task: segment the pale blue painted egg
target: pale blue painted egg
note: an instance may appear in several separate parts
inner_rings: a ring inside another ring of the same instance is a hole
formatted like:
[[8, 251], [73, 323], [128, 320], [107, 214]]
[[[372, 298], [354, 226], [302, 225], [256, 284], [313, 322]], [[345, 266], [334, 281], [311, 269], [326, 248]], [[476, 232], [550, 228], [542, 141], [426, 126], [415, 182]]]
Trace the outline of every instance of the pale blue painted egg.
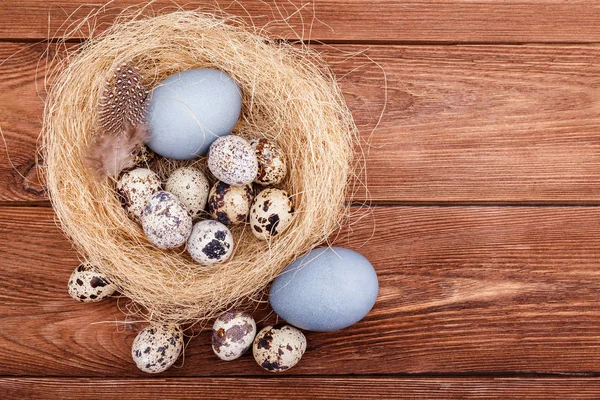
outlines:
[[175, 159], [192, 159], [207, 152], [211, 143], [219, 137], [230, 134], [239, 119], [241, 108], [241, 90], [230, 76], [219, 70], [203, 68], [184, 71], [171, 76], [160, 83], [152, 92], [147, 112], [147, 120], [151, 139], [147, 144], [152, 150], [162, 156]]
[[326, 332], [345, 328], [361, 320], [372, 309], [378, 294], [378, 279], [375, 271], [370, 262], [363, 256], [355, 251], [338, 247], [318, 248], [305, 254], [286, 267], [274, 281], [270, 291], [270, 303], [273, 309], [282, 319], [295, 326], [305, 330]]

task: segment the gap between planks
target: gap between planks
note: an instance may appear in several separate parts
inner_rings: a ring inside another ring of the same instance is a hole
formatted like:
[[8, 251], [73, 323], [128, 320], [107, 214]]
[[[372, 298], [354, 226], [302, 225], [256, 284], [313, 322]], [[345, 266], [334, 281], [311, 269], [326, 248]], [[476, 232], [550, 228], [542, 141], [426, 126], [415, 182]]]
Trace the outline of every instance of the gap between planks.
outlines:
[[288, 378], [271, 376], [258, 378], [182, 378], [108, 379], [48, 378], [23, 379], [19, 378], [0, 378], [0, 388], [8, 398], [27, 398], [52, 399], [59, 397], [66, 400], [96, 399], [100, 393], [110, 393], [110, 398], [130, 400], [156, 398], [158, 390], [161, 398], [172, 396], [189, 399], [223, 399], [234, 398], [243, 392], [246, 399], [281, 398], [293, 399], [316, 398], [343, 399], [413, 399], [417, 398], [438, 399], [503, 399], [513, 398], [546, 399], [550, 397], [565, 399], [597, 399], [600, 394], [600, 383], [599, 379], [563, 378], [542, 379], [538, 378], [517, 379], [513, 378], [469, 378], [461, 379], [439, 378], [396, 378], [340, 377], [336, 378], [320, 377]]
[[[596, 47], [600, 46], [600, 41], [583, 42], [573, 41], [548, 41], [544, 42], [528, 41], [519, 42], [501, 41], [469, 41], [465, 42], [455, 41], [418, 41], [396, 40], [362, 40], [358, 39], [348, 40], [318, 40], [314, 39], [310, 40], [274, 39], [275, 42], [284, 42], [292, 44], [302, 44], [310, 46], [337, 46], [335, 45], [347, 46], [446, 46], [450, 47], [455, 46], [496, 46], [500, 47], [515, 46], [553, 46]], [[80, 44], [89, 39], [81, 38], [72, 38], [68, 39], [60, 38], [53, 39], [35, 38], [18, 38], [0, 37], [0, 43], [27, 44], [33, 45], [38, 44], [56, 44], [60, 43], [73, 44]]]

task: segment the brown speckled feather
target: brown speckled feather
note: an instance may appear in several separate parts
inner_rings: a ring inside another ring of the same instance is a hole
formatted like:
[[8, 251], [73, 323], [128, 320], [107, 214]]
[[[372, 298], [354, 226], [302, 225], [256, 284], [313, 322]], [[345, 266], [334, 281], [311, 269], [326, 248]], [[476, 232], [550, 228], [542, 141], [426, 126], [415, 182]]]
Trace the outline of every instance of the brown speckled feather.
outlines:
[[123, 169], [133, 167], [135, 154], [148, 139], [147, 129], [144, 123], [147, 92], [137, 67], [130, 63], [124, 63], [114, 70], [113, 78], [106, 82], [103, 94], [98, 107], [100, 132], [85, 156], [85, 163], [96, 172], [99, 177], [107, 176], [116, 178]]
[[137, 125], [144, 122], [145, 118], [145, 110], [148, 91], [144, 85], [141, 77], [139, 73], [139, 68], [129, 63], [124, 63], [115, 69], [112, 79], [106, 83], [98, 108], [100, 126], [103, 132], [115, 134], [119, 134], [125, 130], [129, 125]]

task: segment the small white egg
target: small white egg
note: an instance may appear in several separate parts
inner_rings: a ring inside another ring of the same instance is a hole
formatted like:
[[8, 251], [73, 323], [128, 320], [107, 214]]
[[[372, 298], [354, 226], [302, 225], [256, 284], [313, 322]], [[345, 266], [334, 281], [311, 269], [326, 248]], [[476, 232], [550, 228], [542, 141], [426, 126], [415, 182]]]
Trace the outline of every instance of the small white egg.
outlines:
[[82, 302], [98, 302], [110, 296], [116, 291], [117, 287], [112, 283], [91, 264], [86, 261], [76, 268], [71, 275], [68, 284], [68, 292], [71, 297]]
[[199, 169], [192, 167], [182, 167], [174, 171], [169, 177], [165, 185], [165, 189], [176, 196], [189, 210], [192, 218], [197, 218], [204, 209], [206, 205], [210, 185], [207, 178]]
[[210, 265], [220, 263], [226, 261], [230, 256], [233, 250], [234, 245], [233, 241], [233, 237], [229, 229], [223, 224], [217, 221], [209, 220], [204, 220], [195, 224], [189, 237], [187, 244], [187, 251], [195, 261], [203, 265]]
[[208, 159], [208, 167], [215, 177], [220, 181], [233, 185], [246, 185], [252, 182], [256, 177], [258, 170], [258, 163], [256, 155], [251, 145], [244, 139], [238, 136], [232, 135], [228, 135], [217, 139], [211, 144]]
[[137, 168], [122, 174], [117, 183], [116, 188], [118, 194], [124, 207], [131, 218], [137, 221], [141, 218], [142, 213], [146, 204], [152, 195], [161, 189], [161, 181], [157, 174], [146, 168]]
[[274, 141], [263, 138], [250, 140], [250, 145], [254, 148], [258, 163], [258, 172], [254, 182], [263, 185], [274, 185], [280, 183], [285, 177], [287, 173], [287, 160], [283, 149]]
[[256, 336], [253, 343], [253, 353], [255, 360], [259, 366], [268, 371], [273, 372], [280, 372], [288, 370], [297, 364], [302, 357], [306, 349], [307, 344], [306, 339], [303, 333], [294, 327], [287, 325], [276, 325], [263, 328]]
[[134, 341], [132, 347], [132, 357], [138, 368], [143, 371], [149, 373], [159, 373], [165, 371], [175, 363], [182, 351], [183, 347], [183, 334], [180, 327], [173, 325], [168, 326], [154, 325], [145, 328], [139, 332]]
[[142, 227], [147, 238], [152, 244], [161, 249], [169, 249], [178, 247], [184, 244], [190, 235], [192, 228], [192, 218], [184, 205], [171, 193], [164, 191], [159, 191], [151, 197], [145, 207], [141, 217]]
[[229, 311], [218, 317], [215, 321], [212, 330], [212, 347], [215, 354], [222, 360], [229, 361], [236, 359], [243, 355], [252, 345], [256, 332], [256, 324], [251, 315], [246, 312], [240, 311]]
[[233, 186], [223, 182], [218, 181], [213, 186], [210, 191], [208, 199], [208, 211], [214, 219], [228, 226], [240, 224], [244, 223], [247, 219], [254, 194], [252, 184], [241, 186]]
[[269, 188], [261, 191], [254, 199], [251, 206], [250, 215], [250, 220], [251, 230], [258, 239], [268, 240], [282, 232], [289, 226], [293, 219], [294, 207], [292, 202], [287, 192], [281, 189]]

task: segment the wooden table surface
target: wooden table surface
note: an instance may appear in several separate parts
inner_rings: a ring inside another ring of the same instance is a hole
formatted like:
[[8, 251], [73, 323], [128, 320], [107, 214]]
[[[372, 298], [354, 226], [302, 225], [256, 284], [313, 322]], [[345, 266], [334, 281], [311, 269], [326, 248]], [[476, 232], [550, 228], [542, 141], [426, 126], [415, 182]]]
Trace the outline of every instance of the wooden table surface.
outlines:
[[[425, 1], [357, 0], [205, 2], [185, 4], [185, 8], [224, 9], [266, 28], [273, 35], [296, 40], [295, 32], [323, 53], [334, 69], [365, 140], [370, 140], [367, 160], [370, 207], [356, 209], [356, 219], [339, 244], [361, 251], [374, 265], [380, 278], [380, 296], [372, 312], [360, 323], [336, 333], [307, 333], [308, 349], [298, 367], [277, 376], [260, 370], [249, 353], [236, 362], [221, 362], [213, 355], [206, 332], [189, 340], [184, 363], [158, 376], [143, 375], [132, 363], [129, 347], [142, 324], [125, 320], [116, 298], [90, 306], [73, 301], [66, 293], [67, 280], [78, 257], [56, 225], [53, 211], [36, 176], [36, 147], [43, 107], [46, 39], [70, 32], [70, 22], [99, 7], [84, 1], [1, 0], [0, 5], [0, 126], [6, 148], [0, 143], [0, 398], [186, 398], [484, 398], [600, 398], [600, 3], [589, 0], [447, 0]], [[97, 29], [102, 30], [120, 10], [139, 1], [116, 1], [99, 16]], [[74, 46], [90, 32], [87, 26], [70, 34]], [[152, 10], [173, 9], [173, 2], [158, 0]], [[354, 199], [359, 204], [367, 198], [364, 190]]]

